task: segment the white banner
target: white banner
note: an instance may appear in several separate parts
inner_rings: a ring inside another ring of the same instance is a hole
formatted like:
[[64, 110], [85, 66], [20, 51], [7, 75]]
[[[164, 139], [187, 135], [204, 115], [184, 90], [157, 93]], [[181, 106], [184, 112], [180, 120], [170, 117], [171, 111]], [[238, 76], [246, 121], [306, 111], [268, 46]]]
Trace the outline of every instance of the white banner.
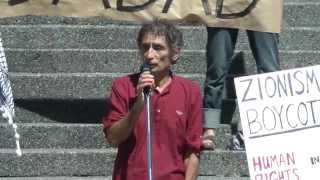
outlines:
[[236, 78], [235, 83], [242, 126], [244, 135], [247, 157], [251, 180], [316, 180], [320, 178], [320, 145], [319, 141], [320, 133], [320, 66], [314, 66], [312, 67], [300, 68], [244, 77]]

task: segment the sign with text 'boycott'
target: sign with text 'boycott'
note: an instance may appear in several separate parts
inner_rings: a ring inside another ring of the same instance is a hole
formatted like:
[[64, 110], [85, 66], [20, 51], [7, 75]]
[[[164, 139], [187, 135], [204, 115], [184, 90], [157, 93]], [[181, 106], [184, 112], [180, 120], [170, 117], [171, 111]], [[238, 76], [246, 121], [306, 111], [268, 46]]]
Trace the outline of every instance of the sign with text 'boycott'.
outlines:
[[317, 180], [320, 176], [320, 145], [319, 141], [320, 133], [320, 66], [314, 66], [312, 67], [300, 68], [269, 73], [242, 77], [235, 79], [235, 84], [239, 107], [242, 126], [245, 140], [246, 150], [251, 180]]
[[30, 15], [47, 16], [85, 17], [93, 17], [97, 16], [115, 20], [138, 21], [148, 21], [154, 18], [166, 19], [173, 21], [184, 21], [202, 23], [212, 27], [227, 27], [260, 31], [271, 32], [280, 32], [282, 22], [283, 0], [0, 0], [0, 17], [9, 17]]

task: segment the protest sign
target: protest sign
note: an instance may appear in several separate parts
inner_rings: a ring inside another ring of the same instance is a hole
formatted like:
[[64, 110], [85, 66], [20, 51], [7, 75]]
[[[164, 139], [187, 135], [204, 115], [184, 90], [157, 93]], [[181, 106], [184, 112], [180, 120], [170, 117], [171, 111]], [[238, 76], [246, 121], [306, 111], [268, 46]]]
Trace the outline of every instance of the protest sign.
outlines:
[[235, 79], [235, 84], [238, 101], [241, 120], [243, 131], [251, 180], [314, 180], [320, 178], [320, 145], [319, 141], [320, 133], [320, 66], [300, 68], [250, 76], [240, 77]]
[[271, 32], [280, 32], [282, 20], [283, 0], [187, 0], [168, 0], [164, 1], [156, 0], [51, 0], [0, 0], [0, 17], [6, 17], [32, 15], [53, 16], [80, 17], [92, 17], [99, 16], [115, 20], [140, 21], [145, 21], [153, 19], [154, 17], [176, 21], [184, 21], [202, 23], [214, 27], [226, 27]]

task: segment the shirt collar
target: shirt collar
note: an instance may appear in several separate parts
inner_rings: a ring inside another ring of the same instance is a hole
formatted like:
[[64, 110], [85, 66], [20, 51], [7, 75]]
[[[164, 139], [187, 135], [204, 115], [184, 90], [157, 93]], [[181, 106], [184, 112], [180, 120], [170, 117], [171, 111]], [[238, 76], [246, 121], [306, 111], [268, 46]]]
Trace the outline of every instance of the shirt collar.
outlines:
[[158, 94], [162, 94], [162, 95], [170, 92], [170, 90], [172, 86], [173, 80], [174, 82], [174, 77], [175, 77], [171, 71], [170, 72], [170, 77], [168, 81], [164, 84], [160, 91], [159, 90], [157, 87], [155, 90]]

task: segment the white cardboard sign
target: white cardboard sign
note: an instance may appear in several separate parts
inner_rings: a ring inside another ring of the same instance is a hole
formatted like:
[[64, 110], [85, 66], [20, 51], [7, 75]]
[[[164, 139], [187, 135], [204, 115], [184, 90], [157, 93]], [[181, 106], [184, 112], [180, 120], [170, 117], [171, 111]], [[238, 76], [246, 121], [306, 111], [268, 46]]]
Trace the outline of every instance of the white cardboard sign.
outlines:
[[320, 178], [320, 76], [320, 66], [315, 66], [311, 67], [307, 67], [249, 76], [241, 77], [235, 79], [235, 84], [241, 120], [244, 136], [248, 163], [251, 180], [316, 180]]

